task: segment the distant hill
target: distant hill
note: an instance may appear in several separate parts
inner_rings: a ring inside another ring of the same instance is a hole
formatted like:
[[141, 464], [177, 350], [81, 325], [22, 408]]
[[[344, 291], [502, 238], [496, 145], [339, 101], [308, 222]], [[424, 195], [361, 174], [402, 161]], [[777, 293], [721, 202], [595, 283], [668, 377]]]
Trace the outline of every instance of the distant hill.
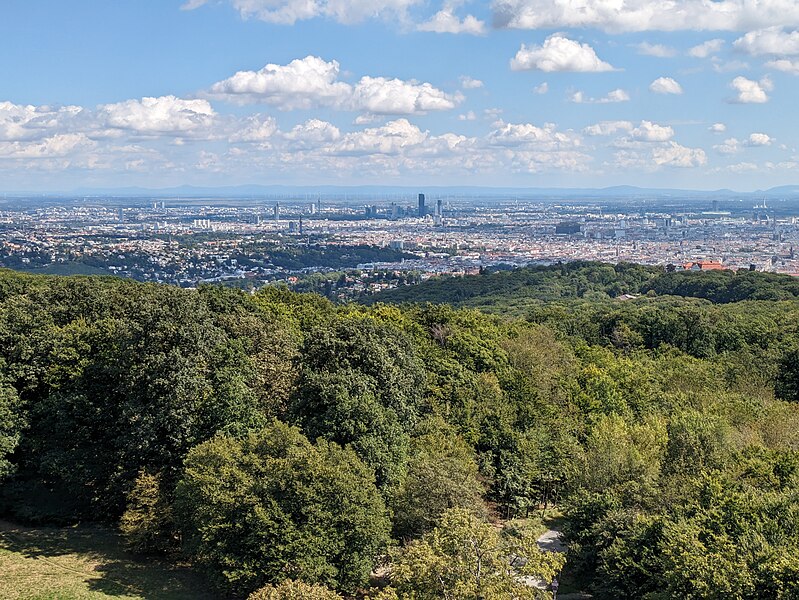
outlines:
[[580, 261], [549, 266], [533, 266], [507, 271], [492, 272], [459, 278], [442, 277], [429, 280], [418, 285], [403, 287], [373, 295], [363, 301], [368, 304], [381, 303], [446, 303], [458, 306], [480, 308], [489, 312], [508, 313], [521, 313], [528, 307], [541, 302], [579, 300], [596, 300], [616, 298], [624, 294], [644, 294], [665, 295], [704, 299], [720, 304], [750, 300], [790, 300], [799, 297], [799, 279], [786, 275], [746, 271], [682, 272], [665, 273], [661, 268], [622, 263], [616, 265]]
[[628, 198], [641, 197], [658, 198], [703, 199], [715, 197], [799, 197], [799, 185], [787, 185], [764, 190], [743, 192], [726, 189], [712, 190], [698, 190], [667, 188], [646, 188], [624, 185], [599, 188], [505, 187], [479, 186], [435, 186], [421, 184], [417, 186], [392, 186], [374, 185], [352, 186], [322, 185], [298, 186], [253, 184], [226, 186], [198, 186], [186, 185], [163, 188], [130, 187], [118, 188], [80, 188], [68, 191], [37, 192], [7, 191], [10, 195], [81, 197], [106, 196], [123, 198], [156, 197], [173, 198], [177, 197], [194, 198], [216, 197], [221, 198], [252, 198], [274, 196], [334, 196], [347, 197], [400, 195], [411, 197], [421, 192], [433, 195], [446, 195], [463, 197], [504, 198], [512, 197], [540, 199], [576, 199]]

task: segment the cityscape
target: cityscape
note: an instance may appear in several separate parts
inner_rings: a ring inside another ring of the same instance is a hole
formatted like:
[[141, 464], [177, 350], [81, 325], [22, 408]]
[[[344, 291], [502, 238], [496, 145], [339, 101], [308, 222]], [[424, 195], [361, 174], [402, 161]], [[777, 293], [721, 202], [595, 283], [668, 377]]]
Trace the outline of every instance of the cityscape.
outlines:
[[32, 272], [63, 274], [102, 274], [189, 287], [218, 282], [253, 290], [276, 282], [302, 288], [304, 280], [329, 274], [356, 273], [338, 281], [337, 297], [345, 299], [435, 277], [468, 275], [487, 270], [570, 261], [634, 262], [672, 270], [717, 268], [799, 274], [799, 202], [789, 196], [757, 200], [749, 196], [665, 198], [660, 197], [554, 198], [405, 194], [353, 197], [294, 195], [254, 198], [120, 198], [114, 197], [6, 198], [0, 213], [0, 266]]

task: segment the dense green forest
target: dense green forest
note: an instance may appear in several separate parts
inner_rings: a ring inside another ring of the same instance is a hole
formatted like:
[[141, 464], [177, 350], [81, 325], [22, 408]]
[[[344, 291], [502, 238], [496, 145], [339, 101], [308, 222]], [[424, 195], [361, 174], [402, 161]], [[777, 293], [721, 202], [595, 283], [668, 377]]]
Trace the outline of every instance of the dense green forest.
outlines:
[[[384, 299], [418, 304], [335, 305], [318, 296], [269, 287], [253, 295], [217, 286], [188, 290], [108, 278], [61, 278], [0, 272], [0, 505], [3, 518], [22, 523], [70, 523], [89, 520], [116, 524], [135, 551], [188, 563], [205, 575], [220, 597], [278, 600], [339, 598], [496, 600], [552, 597], [549, 591], [527, 585], [523, 575], [547, 583], [557, 574], [600, 599], [799, 599], [799, 291], [792, 278], [756, 273], [669, 273], [639, 266], [578, 263], [423, 284], [393, 292]], [[536, 544], [541, 509], [554, 505], [562, 512], [567, 553], [542, 552]], [[642, 294], [621, 302], [620, 294]], [[493, 315], [467, 306], [489, 307]]]
[[431, 302], [478, 308], [493, 312], [521, 314], [530, 307], [545, 302], [580, 299], [594, 301], [618, 297], [627, 294], [654, 294], [707, 299], [715, 303], [727, 303], [748, 300], [785, 300], [799, 297], [799, 280], [791, 276], [764, 272], [723, 270], [706, 272], [686, 271], [665, 271], [661, 268], [625, 263], [615, 265], [577, 261], [551, 266], [532, 266], [508, 271], [502, 270], [478, 275], [452, 278], [444, 277], [431, 279], [416, 287], [401, 287], [368, 298], [369, 303]]

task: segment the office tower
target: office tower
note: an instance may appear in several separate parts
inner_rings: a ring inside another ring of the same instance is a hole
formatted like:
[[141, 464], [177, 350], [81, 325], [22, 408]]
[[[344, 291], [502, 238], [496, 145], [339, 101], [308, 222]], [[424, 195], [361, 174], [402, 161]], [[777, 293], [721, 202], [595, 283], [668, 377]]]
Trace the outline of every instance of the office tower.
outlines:
[[436, 202], [436, 210], [435, 214], [439, 217], [443, 216], [443, 201], [440, 197]]
[[425, 216], [426, 213], [425, 208], [425, 196], [422, 192], [418, 196], [418, 215], [420, 218]]
[[279, 203], [275, 203], [274, 210], [274, 217], [275, 221], [278, 221], [280, 217], [280, 207]]

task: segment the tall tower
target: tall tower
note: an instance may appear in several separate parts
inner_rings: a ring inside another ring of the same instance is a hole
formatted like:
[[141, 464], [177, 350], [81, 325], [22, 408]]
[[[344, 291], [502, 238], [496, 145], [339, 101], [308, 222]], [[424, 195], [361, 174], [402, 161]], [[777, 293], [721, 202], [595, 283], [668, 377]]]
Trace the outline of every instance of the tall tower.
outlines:
[[425, 196], [422, 192], [418, 196], [418, 215], [420, 218], [425, 216], [426, 213], [425, 208]]
[[275, 221], [279, 221], [280, 217], [280, 205], [279, 203], [275, 203], [274, 210], [274, 219]]
[[436, 209], [435, 214], [438, 218], [439, 217], [443, 216], [443, 200], [439, 197], [436, 202]]

